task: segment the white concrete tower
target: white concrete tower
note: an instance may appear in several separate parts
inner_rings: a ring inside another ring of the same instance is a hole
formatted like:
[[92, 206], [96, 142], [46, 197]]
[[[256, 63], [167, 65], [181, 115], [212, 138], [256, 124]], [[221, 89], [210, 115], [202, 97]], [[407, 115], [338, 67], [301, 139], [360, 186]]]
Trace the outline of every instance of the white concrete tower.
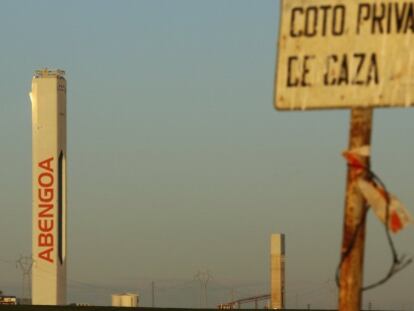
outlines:
[[271, 309], [285, 309], [285, 267], [284, 263], [285, 259], [285, 238], [284, 234], [272, 234], [271, 237]]
[[32, 106], [32, 178], [33, 182], [32, 205], [33, 218], [32, 245], [33, 262], [32, 275], [32, 303], [38, 305], [66, 305], [66, 171], [66, 82], [63, 71], [50, 71], [45, 69], [36, 72], [32, 80], [32, 89], [30, 95]]

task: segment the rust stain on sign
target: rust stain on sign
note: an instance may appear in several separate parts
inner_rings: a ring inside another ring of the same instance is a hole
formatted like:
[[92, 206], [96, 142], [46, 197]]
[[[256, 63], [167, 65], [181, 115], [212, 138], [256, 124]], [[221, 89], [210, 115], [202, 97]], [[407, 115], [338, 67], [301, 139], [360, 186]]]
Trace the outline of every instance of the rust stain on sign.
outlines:
[[283, 110], [345, 108], [368, 107], [387, 107], [394, 106], [405, 107], [414, 105], [414, 31], [414, 1], [392, 1], [386, 2], [373, 0], [363, 1], [327, 0], [281, 0], [282, 11], [275, 86], [275, 108]]

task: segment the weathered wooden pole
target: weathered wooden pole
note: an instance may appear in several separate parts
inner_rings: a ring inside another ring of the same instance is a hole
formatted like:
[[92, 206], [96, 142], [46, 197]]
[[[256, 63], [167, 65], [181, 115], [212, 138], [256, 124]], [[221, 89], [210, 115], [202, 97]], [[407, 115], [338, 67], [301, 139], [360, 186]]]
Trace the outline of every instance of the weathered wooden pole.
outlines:
[[[365, 234], [365, 214], [366, 212], [364, 199], [357, 187], [357, 179], [361, 176], [361, 171], [354, 167], [348, 166], [343, 234], [343, 239], [341, 253], [342, 262], [339, 282], [340, 286], [339, 291], [339, 311], [356, 311], [360, 310], [362, 299], [363, 269]], [[351, 118], [349, 144], [349, 150], [371, 144], [371, 134], [373, 114], [373, 108], [353, 108], [351, 111]], [[361, 158], [363, 164], [368, 168], [370, 164], [370, 156]]]

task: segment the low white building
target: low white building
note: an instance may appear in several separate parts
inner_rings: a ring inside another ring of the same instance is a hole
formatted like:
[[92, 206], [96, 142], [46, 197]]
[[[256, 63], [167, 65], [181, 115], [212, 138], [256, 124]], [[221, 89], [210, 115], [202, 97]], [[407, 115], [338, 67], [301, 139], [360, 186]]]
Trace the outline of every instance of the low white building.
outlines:
[[16, 305], [17, 303], [17, 298], [14, 296], [4, 296], [0, 295], [0, 305]]
[[130, 293], [124, 293], [120, 294], [113, 294], [112, 297], [112, 306], [117, 307], [138, 307], [139, 299], [139, 298], [138, 294]]

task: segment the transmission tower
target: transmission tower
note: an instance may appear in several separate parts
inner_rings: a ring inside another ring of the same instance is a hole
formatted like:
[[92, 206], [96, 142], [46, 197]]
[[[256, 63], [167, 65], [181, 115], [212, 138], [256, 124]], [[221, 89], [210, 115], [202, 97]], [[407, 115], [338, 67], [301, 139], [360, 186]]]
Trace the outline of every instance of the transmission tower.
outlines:
[[155, 283], [153, 280], [151, 283], [151, 290], [152, 303], [151, 305], [153, 309], [155, 306]]
[[30, 301], [31, 301], [31, 275], [33, 263], [33, 261], [32, 257], [24, 256], [20, 256], [18, 260], [16, 262], [16, 268], [20, 268], [22, 272], [22, 294], [21, 298], [24, 303]]
[[207, 270], [205, 271], [198, 271], [196, 275], [195, 274], [194, 279], [199, 281], [200, 283], [200, 308], [205, 307], [203, 308], [207, 308], [208, 304], [207, 289], [208, 283], [212, 278], [212, 277], [211, 273]]

